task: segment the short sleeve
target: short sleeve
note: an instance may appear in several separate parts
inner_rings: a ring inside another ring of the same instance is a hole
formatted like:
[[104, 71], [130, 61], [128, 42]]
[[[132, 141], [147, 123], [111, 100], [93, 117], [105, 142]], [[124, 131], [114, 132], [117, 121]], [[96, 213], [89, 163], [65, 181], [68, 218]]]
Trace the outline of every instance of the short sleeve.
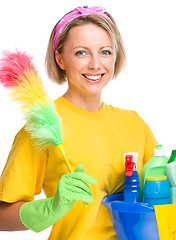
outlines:
[[145, 141], [144, 155], [143, 159], [143, 163], [144, 165], [152, 158], [154, 154], [154, 150], [156, 147], [157, 141], [151, 129], [148, 125], [143, 119], [143, 118], [139, 116], [140, 120], [141, 123], [144, 131]]
[[40, 193], [42, 189], [44, 176], [47, 157], [46, 150], [40, 150], [35, 147], [28, 133], [23, 128], [16, 136], [13, 143], [11, 150], [8, 157], [7, 161], [0, 178], [0, 200], [7, 202], [14, 202], [23, 200], [24, 201], [30, 201], [34, 200], [34, 196]]

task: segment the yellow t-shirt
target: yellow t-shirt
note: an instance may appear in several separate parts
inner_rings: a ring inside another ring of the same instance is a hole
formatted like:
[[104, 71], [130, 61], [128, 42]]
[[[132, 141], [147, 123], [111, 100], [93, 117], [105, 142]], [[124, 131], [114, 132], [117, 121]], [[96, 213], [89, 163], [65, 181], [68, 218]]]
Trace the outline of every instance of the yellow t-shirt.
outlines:
[[[113, 228], [109, 210], [102, 205], [102, 200], [105, 195], [123, 191], [124, 173], [124, 153], [129, 152], [138, 152], [138, 171], [140, 175], [144, 164], [153, 156], [154, 149], [156, 145], [156, 140], [152, 134], [151, 130], [141, 117], [134, 111], [119, 109], [103, 103], [102, 108], [96, 112], [89, 112], [81, 109], [73, 105], [61, 96], [55, 103], [57, 111], [62, 120], [64, 148], [73, 169], [81, 163], [84, 167], [84, 172], [95, 178], [98, 184], [90, 186], [94, 200], [93, 204], [89, 204], [89, 210], [88, 212], [82, 203], [77, 201], [69, 212], [53, 226], [49, 239], [54, 240], [113, 240], [117, 239]], [[14, 142], [5, 167], [0, 180], [0, 201], [13, 202], [21, 200], [29, 201], [33, 200], [35, 195], [41, 193], [42, 187], [47, 197], [53, 197], [57, 189], [58, 183], [62, 175], [68, 173], [67, 167], [60, 153], [52, 146], [45, 150], [38, 150], [28, 134], [23, 128], [17, 135]]]

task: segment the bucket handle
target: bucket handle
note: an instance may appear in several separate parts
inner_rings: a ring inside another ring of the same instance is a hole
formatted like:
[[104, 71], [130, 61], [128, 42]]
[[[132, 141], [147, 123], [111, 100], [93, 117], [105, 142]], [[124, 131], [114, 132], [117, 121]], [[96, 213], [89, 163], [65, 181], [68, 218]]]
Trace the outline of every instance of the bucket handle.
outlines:
[[111, 203], [108, 199], [108, 196], [105, 196], [102, 201], [103, 206], [104, 206], [109, 209], [111, 209]]

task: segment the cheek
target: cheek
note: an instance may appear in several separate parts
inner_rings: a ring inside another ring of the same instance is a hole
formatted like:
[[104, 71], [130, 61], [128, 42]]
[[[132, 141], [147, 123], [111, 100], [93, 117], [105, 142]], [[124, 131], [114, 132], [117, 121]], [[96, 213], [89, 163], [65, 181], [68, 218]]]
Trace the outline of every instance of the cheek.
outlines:
[[109, 72], [113, 73], [115, 68], [115, 63], [114, 58], [112, 59], [108, 59], [110, 60], [106, 62], [106, 68], [107, 68]]
[[77, 72], [78, 72], [86, 66], [86, 61], [84, 59], [80, 59], [70, 58], [67, 62], [67, 64], [66, 68], [71, 71], [76, 73]]
[[71, 80], [71, 81], [75, 81], [78, 77], [79, 74], [80, 76], [80, 70], [78, 66], [80, 65], [76, 64], [70, 63], [66, 68], [66, 72], [67, 78]]

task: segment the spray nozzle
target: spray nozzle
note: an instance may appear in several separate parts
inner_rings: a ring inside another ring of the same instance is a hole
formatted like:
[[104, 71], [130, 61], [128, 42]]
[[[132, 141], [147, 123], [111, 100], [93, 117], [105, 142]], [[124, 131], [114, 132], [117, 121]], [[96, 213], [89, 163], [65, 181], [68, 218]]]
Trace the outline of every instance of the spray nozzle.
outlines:
[[126, 153], [125, 155], [124, 153], [125, 163], [125, 176], [127, 177], [131, 177], [133, 175], [133, 171], [137, 171], [137, 163], [138, 153]]

